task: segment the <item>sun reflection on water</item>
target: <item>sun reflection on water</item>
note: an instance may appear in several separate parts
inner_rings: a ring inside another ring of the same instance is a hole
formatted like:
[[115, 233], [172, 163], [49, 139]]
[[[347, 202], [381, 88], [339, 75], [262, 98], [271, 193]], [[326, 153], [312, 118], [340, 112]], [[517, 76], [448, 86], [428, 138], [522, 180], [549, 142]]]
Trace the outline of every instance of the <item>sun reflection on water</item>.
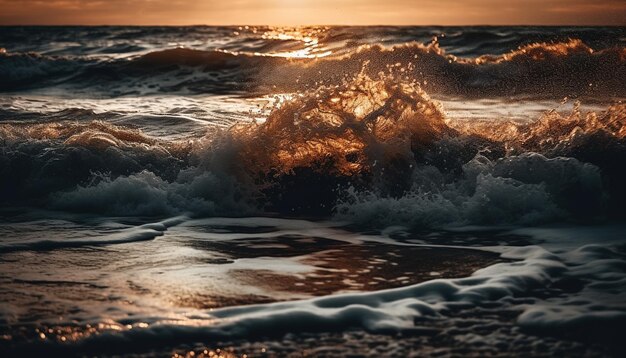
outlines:
[[[297, 58], [301, 59], [306, 58], [322, 58], [333, 54], [333, 52], [325, 48], [320, 40], [328, 29], [327, 27], [270, 27], [264, 28], [262, 33], [258, 28], [246, 26], [237, 28], [240, 30], [233, 33], [238, 36], [244, 34], [248, 35], [261, 33], [260, 39], [267, 41], [275, 41], [279, 43], [278, 48], [273, 51], [265, 52], [255, 52], [254, 56], [264, 56], [288, 58]], [[291, 49], [296, 45], [297, 49]], [[280, 48], [287, 48], [283, 50]]]

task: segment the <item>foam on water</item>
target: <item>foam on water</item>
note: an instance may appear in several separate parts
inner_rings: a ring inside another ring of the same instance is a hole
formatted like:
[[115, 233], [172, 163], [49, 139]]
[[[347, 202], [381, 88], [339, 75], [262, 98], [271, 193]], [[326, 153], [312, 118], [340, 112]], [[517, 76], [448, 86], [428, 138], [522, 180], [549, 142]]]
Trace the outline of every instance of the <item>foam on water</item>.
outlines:
[[64, 238], [53, 240], [21, 240], [8, 243], [3, 242], [0, 246], [0, 253], [4, 253], [16, 251], [45, 251], [68, 248], [76, 248], [86, 246], [99, 246], [120, 244], [132, 242], [151, 240], [158, 236], [161, 236], [168, 227], [175, 225], [185, 220], [185, 217], [174, 217], [161, 222], [146, 224], [130, 228], [114, 234], [100, 236], [95, 238], [77, 239], [70, 239]]
[[[582, 163], [575, 159], [558, 157], [550, 159], [536, 153], [526, 153], [519, 156], [511, 156], [492, 161], [480, 154], [463, 166], [462, 179], [451, 183], [446, 183], [441, 172], [433, 167], [419, 168], [413, 174], [414, 182], [410, 191], [399, 197], [380, 195], [373, 191], [348, 190], [348, 195], [337, 204], [337, 217], [368, 226], [404, 225], [415, 228], [438, 227], [444, 225], [491, 224], [538, 224], [566, 218], [570, 214], [590, 221], [604, 205], [602, 181], [598, 167]], [[575, 200], [570, 196], [575, 192]]]
[[[435, 334], [454, 321], [458, 335], [473, 334], [490, 344], [472, 348], [477, 352], [499, 344], [507, 345], [506, 339], [498, 333], [513, 325], [516, 340], [528, 343], [556, 337], [564, 341], [575, 340], [606, 346], [600, 352], [618, 354], [623, 347], [620, 343], [624, 333], [619, 329], [625, 321], [624, 278], [623, 226], [587, 227], [570, 227], [564, 229], [556, 227], [502, 231], [495, 236], [526, 235], [544, 241], [535, 245], [482, 247], [478, 249], [499, 253], [505, 261], [479, 270], [469, 277], [456, 279], [436, 279], [410, 286], [364, 293], [338, 294], [304, 300], [205, 310], [197, 309], [177, 310], [177, 314], [161, 316], [137, 312], [115, 320], [110, 320], [91, 331], [82, 333], [80, 326], [93, 321], [75, 322], [71, 328], [59, 326], [45, 340], [29, 341], [27, 347], [17, 343], [13, 348], [25, 352], [53, 351], [58, 352], [122, 352], [178, 346], [183, 342], [238, 342], [242, 340], [272, 341], [288, 334], [295, 336], [310, 333], [363, 331], [376, 335], [401, 335], [407, 338]], [[273, 225], [291, 230], [328, 230], [328, 225], [299, 221], [290, 222], [278, 219], [253, 219], [245, 225]], [[197, 228], [246, 223], [244, 219], [211, 219], [181, 224], [180, 233], [188, 232], [184, 225]], [[473, 330], [474, 315], [480, 318], [481, 310], [506, 312], [513, 318], [499, 317], [482, 318], [487, 325], [478, 331]], [[393, 247], [388, 237], [360, 236], [334, 229], [337, 235], [367, 240], [384, 240]], [[306, 266], [287, 266], [280, 271], [298, 273], [307, 272]], [[548, 346], [548, 351], [556, 354], [566, 347], [564, 343]], [[59, 336], [71, 337], [66, 343], [55, 337], [58, 328]], [[396, 242], [406, 248], [425, 245]], [[281, 340], [289, 348], [291, 338]], [[243, 268], [248, 263], [242, 262], [236, 265]], [[220, 234], [214, 238], [203, 238], [214, 242]], [[249, 262], [254, 266], [267, 264]], [[437, 248], [436, 244], [425, 247]], [[202, 235], [192, 240], [201, 240]]]

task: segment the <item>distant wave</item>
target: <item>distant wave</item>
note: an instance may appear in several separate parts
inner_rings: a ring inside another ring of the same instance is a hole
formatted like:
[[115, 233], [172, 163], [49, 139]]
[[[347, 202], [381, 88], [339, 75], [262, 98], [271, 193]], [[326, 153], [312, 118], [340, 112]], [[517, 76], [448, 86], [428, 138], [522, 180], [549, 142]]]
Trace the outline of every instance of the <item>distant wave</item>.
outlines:
[[530, 44], [501, 55], [485, 55], [474, 58], [459, 58], [446, 53], [436, 42], [425, 44], [414, 42], [388, 47], [369, 45], [358, 47], [348, 54], [321, 58], [288, 58], [265, 55], [220, 51], [208, 51], [180, 48], [157, 51], [129, 60], [100, 61], [28, 54], [0, 54], [0, 75], [8, 79], [1, 85], [0, 90], [7, 91], [23, 88], [37, 88], [55, 85], [89, 87], [111, 93], [151, 89], [163, 92], [187, 91], [193, 93], [207, 93], [229, 91], [300, 91], [320, 83], [340, 84], [346, 76], [350, 77], [360, 72], [366, 63], [366, 74], [374, 78], [381, 72], [397, 71], [409, 78], [421, 82], [423, 87], [431, 93], [468, 96], [509, 96], [520, 95], [552, 97], [561, 96], [601, 96], [626, 97], [626, 89], [623, 83], [626, 78], [626, 47], [616, 47], [595, 51], [580, 40], [573, 39], [565, 42]]
[[431, 93], [466, 96], [503, 96], [526, 95], [544, 97], [588, 95], [606, 95], [622, 97], [626, 94], [622, 83], [626, 75], [626, 47], [617, 47], [596, 52], [579, 40], [571, 40], [563, 43], [539, 43], [528, 45], [502, 55], [494, 56], [490, 55], [467, 59], [450, 55], [440, 48], [437, 42], [426, 45], [419, 43], [409, 43], [388, 48], [378, 45], [361, 47], [354, 53], [338, 58], [319, 59], [293, 70], [293, 66], [285, 71], [269, 70], [261, 75], [260, 82], [268, 81], [271, 85], [288, 88], [294, 84], [284, 79], [299, 78], [301, 84], [326, 83], [340, 83], [346, 75], [358, 73], [367, 62], [366, 74], [375, 79], [380, 73], [398, 72], [407, 78], [419, 81], [424, 89]]
[[27, 53], [9, 54], [5, 52], [0, 52], [0, 76], [3, 80], [0, 84], [0, 91], [6, 91], [17, 90], [25, 88], [45, 87], [59, 82], [67, 76], [72, 77], [77, 71], [81, 71], [83, 66], [91, 62], [81, 60], [59, 57], [45, 56], [32, 53]]
[[319, 26], [285, 27], [261, 26], [236, 26], [130, 27], [119, 26], [91, 27], [58, 26], [45, 28], [24, 26], [3, 27], [2, 46], [13, 52], [36, 52], [41, 54], [66, 56], [79, 55], [99, 56], [104, 54], [129, 55], [157, 49], [175, 43], [179, 46], [203, 50], [218, 48], [238, 52], [274, 54], [300, 50], [313, 45], [313, 52], [324, 52], [331, 50], [335, 53], [344, 54], [360, 46], [381, 43], [391, 46], [412, 41], [426, 42], [435, 37], [439, 38], [442, 46], [450, 54], [469, 58], [489, 54], [499, 55], [521, 46], [531, 43], [551, 41], [560, 42], [577, 37], [597, 50], [624, 45], [626, 32], [623, 27], [553, 27], [511, 26]]

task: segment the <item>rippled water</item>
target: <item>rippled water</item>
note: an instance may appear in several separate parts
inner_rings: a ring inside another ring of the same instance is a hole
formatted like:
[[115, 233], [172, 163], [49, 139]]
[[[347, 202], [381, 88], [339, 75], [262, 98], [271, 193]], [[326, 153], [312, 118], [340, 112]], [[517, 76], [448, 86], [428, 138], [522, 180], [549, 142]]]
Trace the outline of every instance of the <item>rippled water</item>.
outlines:
[[0, 352], [10, 355], [153, 355], [222, 353], [227, 355], [448, 355], [619, 356], [625, 353], [623, 327], [626, 322], [625, 252], [626, 176], [622, 161], [626, 156], [626, 38], [624, 28], [497, 27], [1, 27], [0, 40]]

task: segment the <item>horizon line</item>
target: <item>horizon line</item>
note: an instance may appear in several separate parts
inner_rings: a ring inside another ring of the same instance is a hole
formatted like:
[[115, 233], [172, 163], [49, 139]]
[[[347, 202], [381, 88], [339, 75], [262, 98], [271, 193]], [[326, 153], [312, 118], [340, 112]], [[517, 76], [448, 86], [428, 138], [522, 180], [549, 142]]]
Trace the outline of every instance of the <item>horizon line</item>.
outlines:
[[41, 27], [69, 27], [73, 26], [78, 27], [164, 27], [239, 27], [243, 26], [286, 27], [347, 27], [466, 27], [470, 26], [475, 27], [566, 27], [622, 27], [626, 28], [626, 24], [597, 24], [593, 23], [587, 24], [497, 24], [446, 24], [302, 24], [294, 25], [282, 24], [278, 25], [264, 24], [80, 24], [80, 23], [54, 24], [20, 23], [22, 24], [0, 24], [0, 27], [20, 26]]

